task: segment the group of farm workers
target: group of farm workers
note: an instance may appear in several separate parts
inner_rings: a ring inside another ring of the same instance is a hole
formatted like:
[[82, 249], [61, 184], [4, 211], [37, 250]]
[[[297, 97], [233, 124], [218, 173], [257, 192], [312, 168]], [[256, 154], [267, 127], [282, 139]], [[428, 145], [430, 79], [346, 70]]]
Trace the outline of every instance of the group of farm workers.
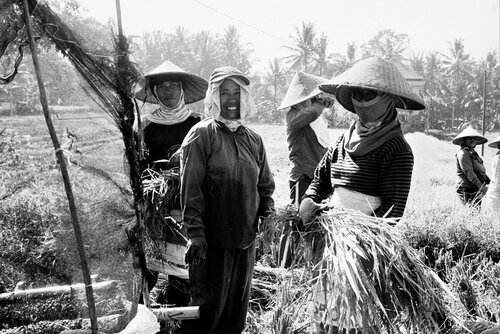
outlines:
[[[182, 321], [176, 333], [240, 333], [244, 330], [255, 260], [255, 239], [259, 228], [273, 223], [275, 183], [262, 137], [244, 122], [256, 113], [249, 78], [236, 68], [228, 66], [215, 68], [208, 81], [189, 73], [167, 61], [146, 75], [143, 87], [136, 95], [137, 99], [154, 104], [154, 108], [145, 114], [142, 130], [150, 164], [166, 169], [165, 163], [176, 163], [180, 170], [180, 201], [170, 215], [180, 223], [187, 241], [185, 255], [188, 277], [184, 285], [188, 296], [181, 304], [198, 305], [200, 312], [199, 319]], [[412, 151], [403, 134], [398, 117], [398, 109], [418, 110], [425, 109], [424, 103], [393, 64], [380, 58], [369, 58], [360, 61], [343, 73], [329, 80], [302, 72], [296, 73], [279, 108], [286, 112], [286, 132], [291, 169], [289, 182], [291, 203], [297, 208], [302, 222], [294, 230], [304, 229], [327, 207], [354, 209], [373, 216], [399, 219], [404, 213], [410, 188], [414, 160]], [[472, 132], [464, 132], [452, 142], [462, 147], [456, 159], [461, 182], [457, 191], [464, 202], [476, 201], [478, 193], [487, 193], [487, 200], [499, 207], [499, 154], [495, 155], [494, 179], [486, 190], [487, 179], [481, 159], [474, 150], [474, 146], [485, 141], [484, 137]], [[335, 142], [331, 142], [323, 114], [335, 100], [344, 108], [355, 115], [355, 121]], [[318, 333], [344, 333], [333, 323], [321, 323], [321, 307], [315, 307]], [[175, 276], [157, 272], [151, 275], [152, 286], [169, 285]], [[204, 99], [204, 111], [193, 111], [188, 104]], [[321, 258], [321, 234], [311, 246]], [[499, 148], [500, 138], [489, 145]], [[179, 243], [172, 239], [165, 242]]]

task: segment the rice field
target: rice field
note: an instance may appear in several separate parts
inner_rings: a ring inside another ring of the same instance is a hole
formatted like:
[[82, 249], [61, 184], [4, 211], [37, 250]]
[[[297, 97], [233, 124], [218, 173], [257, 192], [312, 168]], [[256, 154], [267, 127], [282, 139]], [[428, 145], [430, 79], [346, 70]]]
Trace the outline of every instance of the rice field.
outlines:
[[[123, 156], [124, 149], [120, 134], [109, 117], [99, 112], [60, 112], [53, 115], [53, 121], [62, 142], [68, 130], [76, 136], [73, 142], [72, 166], [70, 172], [84, 230], [92, 273], [97, 273], [104, 279], [117, 279], [122, 281], [125, 291], [132, 275], [131, 260], [127, 254], [127, 242], [123, 232], [124, 227], [133, 220], [133, 211], [130, 205], [130, 196], [123, 192], [128, 186]], [[412, 243], [417, 245], [435, 242], [437, 248], [442, 243], [476, 245], [482, 251], [489, 249], [490, 253], [500, 254], [500, 249], [496, 249], [500, 239], [500, 222], [496, 222], [480, 213], [472, 213], [460, 204], [454, 190], [455, 164], [454, 155], [458, 147], [422, 133], [409, 133], [406, 137], [414, 153], [415, 161], [411, 190], [409, 195], [405, 219], [399, 224]], [[73, 282], [81, 282], [79, 266], [68, 215], [67, 205], [59, 171], [56, 165], [53, 149], [43, 116], [0, 117], [0, 142], [5, 144], [0, 161], [0, 207], [24, 207], [20, 204], [32, 202], [38, 206], [53, 209], [61, 223], [46, 236], [46, 243], [41, 245], [63, 253], [66, 266], [72, 270], [66, 277]], [[284, 209], [289, 201], [288, 175], [289, 169], [285, 125], [250, 124], [264, 139], [268, 157], [276, 182], [275, 200], [277, 208]], [[281, 298], [273, 311], [261, 314], [250, 313], [248, 333], [278, 333], [277, 323], [283, 323], [284, 313], [288, 312], [289, 328], [308, 327], [296, 322], [304, 321], [303, 316], [292, 317], [290, 312], [298, 312], [287, 307], [286, 302], [293, 303], [293, 297], [274, 286], [280, 293], [273, 298]], [[0, 261], [0, 283], [11, 289], [17, 281], [27, 279], [18, 273], [10, 275], [14, 269]], [[484, 146], [484, 161], [488, 169], [495, 150]], [[331, 139], [337, 138], [345, 129], [330, 129]], [[492, 139], [498, 134], [488, 133], [486, 137]], [[48, 279], [39, 285], [51, 283]], [[50, 244], [50, 240], [57, 240], [56, 244]], [[281, 318], [276, 313], [279, 309], [281, 313]], [[445, 266], [442, 270], [452, 270]], [[477, 274], [469, 273], [470, 278]], [[2, 228], [0, 216], [0, 234]], [[492, 297], [487, 301], [497, 300]], [[486, 309], [491, 311], [493, 306]]]

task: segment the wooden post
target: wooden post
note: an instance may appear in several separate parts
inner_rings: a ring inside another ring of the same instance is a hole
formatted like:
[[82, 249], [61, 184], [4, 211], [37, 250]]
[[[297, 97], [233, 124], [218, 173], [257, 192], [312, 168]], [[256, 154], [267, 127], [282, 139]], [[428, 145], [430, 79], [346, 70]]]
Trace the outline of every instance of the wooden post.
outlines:
[[48, 107], [48, 103], [39, 63], [35, 42], [33, 36], [31, 21], [27, 0], [23, 0], [23, 10], [25, 17], [25, 21], [29, 44], [31, 52], [39, 89], [40, 99], [45, 119], [48, 129], [59, 163], [65, 189], [68, 200], [78, 251], [80, 258], [89, 312], [89, 317], [91, 321], [91, 330], [92, 334], [97, 334], [98, 330], [95, 303], [89, 269], [85, 253], [83, 239], [76, 209], [75, 201], [65, 159], [64, 158], [51, 117]]
[[[148, 307], [150, 306], [148, 285], [145, 272], [145, 258], [140, 260], [144, 262], [140, 264], [140, 273], [134, 273], [134, 293], [138, 293], [138, 295], [134, 295], [134, 297], [130, 315], [130, 320], [134, 317], [137, 310], [137, 304], [139, 301], [139, 296], [142, 295], [144, 305]], [[120, 0], [115, 0], [118, 30], [117, 60], [116, 61], [117, 72], [120, 73], [121, 69], [121, 65], [123, 65], [126, 59], [127, 55], [123, 47], [125, 43], [125, 38], [123, 33]], [[137, 232], [140, 236], [138, 241], [140, 249], [143, 251], [142, 235], [144, 226], [142, 220], [142, 214], [137, 211], [137, 197], [134, 200], [134, 207], [135, 205], [138, 224], [138, 228]], [[140, 160], [143, 156], [142, 147], [142, 142], [139, 142], [138, 154]], [[133, 187], [135, 196], [139, 196], [135, 187]], [[140, 123], [139, 126], [143, 126]]]
[[[486, 94], [487, 86], [486, 88], [487, 81], [486, 83], [487, 75], [487, 71], [485, 68], [484, 73], [484, 81], [483, 100], [483, 106], [482, 125], [482, 134], [484, 138], [485, 132], [485, 122], [486, 104]], [[484, 144], [482, 144], [481, 155], [484, 156]]]
[[172, 307], [152, 308], [151, 310], [155, 315], [159, 321], [185, 320], [188, 319], [199, 319], [199, 306], [189, 306], [185, 307]]

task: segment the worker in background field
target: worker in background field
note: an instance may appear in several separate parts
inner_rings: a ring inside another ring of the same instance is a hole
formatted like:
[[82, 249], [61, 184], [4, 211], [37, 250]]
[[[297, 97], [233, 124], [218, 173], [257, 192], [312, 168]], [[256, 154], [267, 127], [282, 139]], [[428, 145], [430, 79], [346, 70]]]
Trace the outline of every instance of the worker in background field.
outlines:
[[452, 144], [460, 145], [460, 149], [456, 155], [456, 190], [460, 200], [465, 205], [471, 205], [476, 207], [480, 207], [482, 198], [486, 193], [490, 179], [486, 174], [486, 170], [484, 166], [483, 161], [475, 150], [476, 145], [480, 145], [486, 143], [487, 139], [480, 134], [470, 126], [465, 129], [452, 140]]
[[[299, 71], [295, 73], [285, 96], [278, 109], [287, 111], [285, 120], [289, 158], [291, 166], [289, 177], [290, 196], [291, 203], [298, 208], [305, 192], [312, 180], [315, 168], [325, 153], [330, 143], [330, 139], [326, 122], [323, 117], [324, 109], [333, 106], [333, 99], [318, 89], [318, 85], [327, 81], [327, 79]], [[306, 231], [301, 223], [295, 226], [286, 226], [282, 234], [280, 245], [280, 263], [285, 267], [292, 265], [296, 254], [295, 246], [298, 240], [298, 233]], [[318, 246], [314, 236], [309, 235], [313, 254]]]

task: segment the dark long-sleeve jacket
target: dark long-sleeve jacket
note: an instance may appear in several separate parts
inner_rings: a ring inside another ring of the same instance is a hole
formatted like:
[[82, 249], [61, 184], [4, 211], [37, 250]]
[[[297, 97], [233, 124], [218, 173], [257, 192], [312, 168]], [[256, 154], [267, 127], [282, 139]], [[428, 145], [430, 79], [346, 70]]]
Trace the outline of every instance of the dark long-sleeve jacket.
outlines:
[[152, 162], [168, 158], [167, 154], [172, 147], [176, 145], [180, 145], [191, 127], [200, 121], [200, 118], [196, 117], [189, 117], [181, 123], [169, 125], [158, 124], [151, 122], [144, 129], [144, 140], [149, 152], [149, 160]]
[[205, 236], [210, 247], [234, 249], [244, 249], [254, 242], [259, 217], [269, 215], [274, 209], [273, 195], [275, 184], [267, 159], [262, 137], [246, 126], [241, 126], [233, 133], [223, 124], [208, 118], [194, 126], [186, 137], [182, 145], [181, 162], [181, 197], [183, 213], [183, 222], [186, 226], [189, 237]]
[[413, 154], [409, 145], [403, 136], [397, 136], [390, 139], [380, 146], [362, 156], [352, 158], [345, 148], [345, 135], [341, 135], [334, 146], [330, 147], [318, 165], [312, 182], [304, 197], [309, 197], [318, 203], [325, 199], [333, 193], [335, 186], [341, 186], [354, 191], [381, 198], [382, 203], [380, 207], [375, 210], [375, 215], [380, 217], [390, 210], [388, 217], [401, 217], [404, 212], [410, 188], [413, 165]]
[[317, 103], [308, 107], [300, 109], [291, 108], [286, 115], [286, 128], [289, 157], [291, 163], [290, 180], [295, 182], [302, 175], [306, 175], [312, 179], [314, 171], [318, 163], [326, 152], [327, 148], [323, 147], [318, 141], [316, 134], [309, 124], [315, 121], [321, 114], [323, 110], [323, 106]]
[[460, 151], [456, 155], [456, 161], [457, 175], [456, 184], [457, 188], [459, 187], [471, 189], [478, 190], [482, 187], [484, 183], [489, 180], [486, 176], [486, 170], [481, 159], [474, 149], [469, 148], [465, 147], [461, 147]]

